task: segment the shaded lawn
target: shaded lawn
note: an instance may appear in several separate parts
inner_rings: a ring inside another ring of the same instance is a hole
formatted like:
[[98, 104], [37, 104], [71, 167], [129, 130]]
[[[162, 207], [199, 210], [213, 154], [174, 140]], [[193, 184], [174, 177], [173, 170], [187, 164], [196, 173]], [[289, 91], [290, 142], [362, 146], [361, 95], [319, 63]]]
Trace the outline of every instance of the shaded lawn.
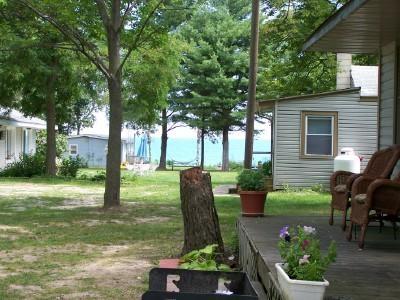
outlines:
[[[125, 182], [121, 188], [122, 209], [107, 211], [101, 209], [104, 183], [96, 183], [84, 181], [38, 178], [28, 179], [0, 179], [0, 299], [54, 299], [58, 297], [107, 299], [113, 297], [119, 299], [137, 299], [146, 287], [147, 282], [146, 275], [149, 269], [161, 258], [178, 256], [182, 246], [183, 233], [179, 197], [179, 172], [158, 172], [147, 176], [139, 177], [133, 182]], [[327, 214], [330, 195], [311, 192], [294, 193], [276, 192], [268, 195], [266, 210], [267, 214], [280, 215], [310, 215]], [[230, 248], [235, 245], [235, 222], [240, 210], [240, 202], [238, 196], [216, 196], [215, 199], [225, 242]], [[212, 172], [213, 186], [235, 183], [236, 173]]]

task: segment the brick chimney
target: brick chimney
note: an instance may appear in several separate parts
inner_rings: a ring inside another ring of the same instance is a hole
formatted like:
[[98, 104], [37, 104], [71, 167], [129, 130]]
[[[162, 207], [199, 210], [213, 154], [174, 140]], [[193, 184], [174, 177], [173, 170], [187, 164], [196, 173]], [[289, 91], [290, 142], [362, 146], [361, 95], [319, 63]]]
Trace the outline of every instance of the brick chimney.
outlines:
[[342, 53], [337, 53], [337, 72], [336, 89], [339, 90], [343, 89], [347, 89], [351, 87], [351, 72], [352, 58], [352, 54]]

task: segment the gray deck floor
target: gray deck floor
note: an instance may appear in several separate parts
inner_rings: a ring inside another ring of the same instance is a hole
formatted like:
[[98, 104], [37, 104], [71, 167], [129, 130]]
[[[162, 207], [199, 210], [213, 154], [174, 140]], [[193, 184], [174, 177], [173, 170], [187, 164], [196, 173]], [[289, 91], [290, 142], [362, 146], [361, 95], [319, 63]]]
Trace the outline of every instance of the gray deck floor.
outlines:
[[307, 225], [316, 227], [321, 241], [322, 249], [326, 249], [331, 239], [335, 240], [337, 244], [337, 261], [331, 266], [326, 274], [326, 279], [331, 283], [326, 292], [327, 297], [339, 299], [400, 299], [400, 231], [398, 239], [394, 240], [392, 227], [386, 226], [380, 234], [378, 227], [370, 227], [367, 232], [364, 251], [359, 251], [356, 241], [348, 242], [345, 238], [345, 233], [339, 228], [339, 222], [332, 226], [328, 226], [327, 217], [291, 217], [269, 216], [261, 218], [240, 218], [239, 221], [244, 227], [247, 235], [257, 249], [269, 270], [276, 276], [274, 264], [281, 261], [277, 248], [277, 244], [279, 237], [279, 229], [286, 225]]

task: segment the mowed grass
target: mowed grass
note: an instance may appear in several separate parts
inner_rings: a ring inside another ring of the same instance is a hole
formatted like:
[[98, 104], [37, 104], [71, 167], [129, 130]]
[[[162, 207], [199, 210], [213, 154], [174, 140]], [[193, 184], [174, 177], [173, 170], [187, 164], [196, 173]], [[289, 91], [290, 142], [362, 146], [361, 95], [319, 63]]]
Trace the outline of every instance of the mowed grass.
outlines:
[[[166, 171], [154, 173], [124, 182], [121, 189], [122, 208], [105, 211], [101, 208], [105, 183], [101, 182], [39, 178], [27, 179], [0, 179], [0, 299], [139, 299], [147, 284], [147, 275], [150, 268], [156, 266], [160, 258], [178, 257], [182, 246], [183, 234], [179, 195], [179, 172]], [[275, 192], [268, 195], [266, 213], [272, 215], [319, 215], [328, 213], [330, 195], [311, 192]], [[225, 243], [229, 248], [235, 245], [235, 223], [240, 211], [240, 201], [238, 196], [215, 196], [220, 223]], [[211, 172], [213, 186], [234, 184], [237, 173], [233, 173]]]

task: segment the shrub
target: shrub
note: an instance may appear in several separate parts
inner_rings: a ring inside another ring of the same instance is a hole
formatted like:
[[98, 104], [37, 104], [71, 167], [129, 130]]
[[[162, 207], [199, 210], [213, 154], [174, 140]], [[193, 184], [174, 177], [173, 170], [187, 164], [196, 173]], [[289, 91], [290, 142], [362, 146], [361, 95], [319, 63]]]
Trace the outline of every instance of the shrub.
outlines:
[[100, 171], [95, 174], [90, 178], [92, 182], [93, 181], [105, 181], [106, 179], [106, 172], [104, 171]]
[[316, 232], [315, 228], [307, 226], [297, 226], [297, 228], [289, 228], [289, 226], [285, 226], [280, 230], [278, 246], [281, 257], [283, 259], [285, 272], [291, 279], [315, 281], [323, 281], [323, 276], [328, 267], [336, 258], [336, 245], [334, 241], [331, 242], [326, 256], [321, 255], [320, 242], [316, 236]]
[[[36, 141], [36, 153], [41, 156], [46, 157], [47, 134], [46, 130], [41, 130], [37, 132]], [[67, 151], [67, 144], [68, 144], [66, 135], [58, 134], [56, 134], [56, 157], [61, 158], [63, 154]]]
[[240, 162], [230, 161], [229, 164], [229, 170], [232, 171], [242, 171], [244, 167], [243, 165], [244, 164]]
[[265, 179], [263, 174], [258, 170], [256, 170], [244, 169], [238, 176], [237, 178], [238, 184], [241, 190], [246, 191], [261, 191], [265, 190]]
[[106, 178], [106, 172], [104, 171], [99, 171], [92, 175], [88, 174], [85, 173], [80, 175], [78, 179], [84, 180], [97, 181], [104, 181]]
[[312, 186], [311, 189], [313, 192], [322, 193], [326, 191], [325, 188], [323, 184], [316, 184]]
[[137, 174], [133, 173], [127, 173], [121, 176], [121, 181], [124, 182], [132, 182], [136, 180], [138, 176]]
[[271, 176], [272, 174], [272, 162], [270, 159], [269, 161], [262, 163], [261, 167], [260, 165], [260, 170], [263, 175], [266, 176]]
[[26, 177], [41, 176], [45, 174], [45, 159], [42, 155], [38, 154], [31, 155], [27, 154], [21, 154], [18, 160], [7, 165], [0, 173], [0, 177]]
[[78, 156], [74, 157], [63, 158], [59, 167], [58, 172], [59, 175], [67, 177], [76, 177], [79, 169], [87, 167], [87, 165], [86, 161]]

